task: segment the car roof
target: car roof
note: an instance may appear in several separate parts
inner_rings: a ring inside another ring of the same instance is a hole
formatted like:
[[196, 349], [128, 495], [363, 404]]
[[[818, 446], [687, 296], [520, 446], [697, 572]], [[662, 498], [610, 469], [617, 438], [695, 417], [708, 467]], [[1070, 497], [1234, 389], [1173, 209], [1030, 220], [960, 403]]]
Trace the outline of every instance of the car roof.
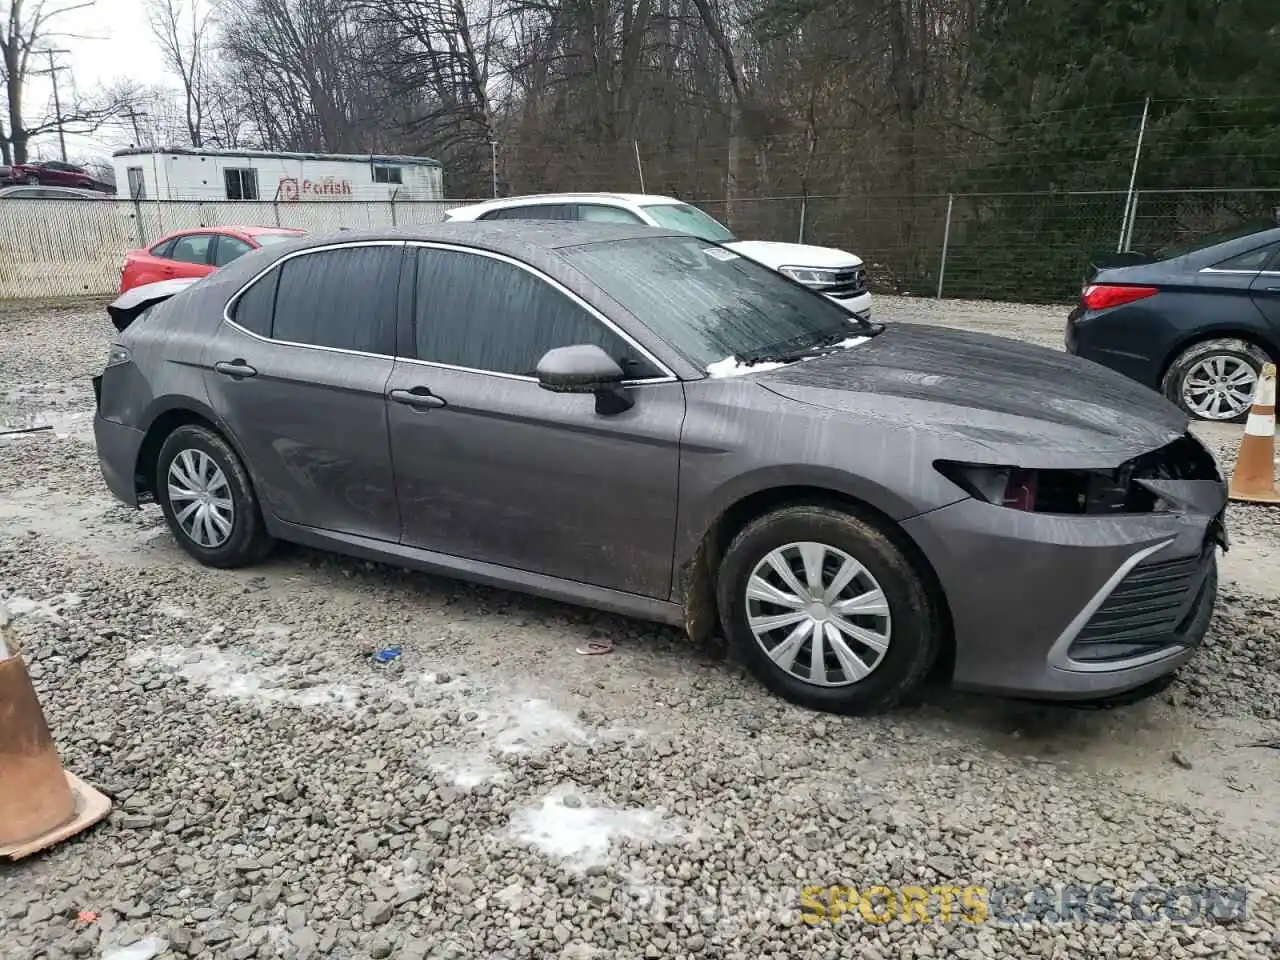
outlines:
[[175, 230], [159, 238], [147, 246], [153, 246], [175, 237], [194, 234], [221, 233], [239, 234], [251, 236], [265, 234], [296, 234], [301, 235], [305, 232], [300, 228], [236, 225], [209, 225]]
[[320, 234], [308, 234], [294, 241], [271, 248], [284, 252], [338, 244], [378, 241], [416, 241], [448, 243], [521, 257], [532, 251], [547, 251], [593, 243], [632, 239], [652, 239], [660, 237], [689, 238], [688, 233], [643, 225], [564, 221], [515, 220], [511, 221], [447, 222], [429, 225], [343, 230]]
[[619, 202], [637, 205], [676, 205], [684, 203], [676, 198], [659, 195], [638, 194], [611, 192], [584, 192], [582, 193], [561, 193], [525, 195], [495, 199], [467, 205], [459, 209], [475, 210], [482, 209], [492, 209], [536, 203], [566, 203], [592, 201], [599, 202]]
[[104, 195], [96, 191], [54, 185], [36, 184], [16, 184], [0, 189], [0, 196], [7, 196], [16, 191], [29, 191], [33, 190], [50, 191], [88, 198], [99, 198]]

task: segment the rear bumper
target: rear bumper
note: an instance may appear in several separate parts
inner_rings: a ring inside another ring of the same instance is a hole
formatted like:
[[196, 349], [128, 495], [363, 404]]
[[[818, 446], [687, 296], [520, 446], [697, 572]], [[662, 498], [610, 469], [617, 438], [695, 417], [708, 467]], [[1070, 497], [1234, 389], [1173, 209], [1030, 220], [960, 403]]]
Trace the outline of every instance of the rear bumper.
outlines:
[[139, 453], [145, 434], [141, 431], [105, 418], [100, 413], [95, 415], [94, 426], [95, 440], [102, 474], [107, 485], [113, 495], [127, 505], [137, 507], [139, 502], [136, 481], [136, 471]]
[[[1146, 686], [1176, 670], [1193, 657], [1207, 629], [1216, 598], [1216, 527], [1226, 501], [1224, 489], [1213, 514], [1168, 513], [1097, 517], [1026, 514], [968, 499], [903, 523], [932, 564], [948, 599], [955, 639], [955, 687], [1010, 696], [1082, 701], [1112, 696]], [[984, 560], [980, 572], [973, 565], [977, 556]]]

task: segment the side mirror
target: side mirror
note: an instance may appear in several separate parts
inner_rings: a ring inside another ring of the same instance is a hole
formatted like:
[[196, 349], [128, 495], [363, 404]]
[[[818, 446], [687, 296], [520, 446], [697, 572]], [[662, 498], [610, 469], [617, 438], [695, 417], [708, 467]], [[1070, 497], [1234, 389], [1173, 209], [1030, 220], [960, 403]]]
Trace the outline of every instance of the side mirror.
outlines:
[[595, 394], [597, 398], [596, 413], [607, 414], [619, 413], [631, 407], [633, 402], [621, 385], [625, 375], [620, 365], [598, 346], [582, 344], [552, 349], [545, 354], [537, 365], [536, 373], [540, 387], [553, 392], [583, 394]]

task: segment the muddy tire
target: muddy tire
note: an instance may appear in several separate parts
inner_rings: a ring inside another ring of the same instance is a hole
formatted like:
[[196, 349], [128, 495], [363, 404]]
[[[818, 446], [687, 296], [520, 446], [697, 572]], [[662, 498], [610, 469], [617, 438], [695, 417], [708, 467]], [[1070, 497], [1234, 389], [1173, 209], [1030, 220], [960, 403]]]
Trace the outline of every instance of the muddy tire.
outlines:
[[186, 424], [173, 431], [164, 441], [157, 459], [156, 474], [156, 496], [171, 530], [182, 548], [203, 565], [218, 568], [234, 568], [249, 565], [263, 558], [271, 549], [274, 541], [266, 532], [260, 508], [248, 474], [236, 453], [217, 432], [202, 426]]
[[[1193, 418], [1213, 422], [1242, 422], [1247, 418], [1253, 390], [1263, 365], [1269, 361], [1267, 353], [1250, 342], [1236, 338], [1220, 338], [1200, 342], [1185, 348], [1173, 361], [1162, 379], [1161, 388], [1165, 396]], [[1247, 389], [1224, 394], [1221, 402], [1214, 402], [1213, 395], [1220, 374], [1249, 384]], [[1241, 397], [1248, 397], [1240, 407]], [[1203, 392], [1207, 384], [1208, 392]]]
[[752, 521], [733, 539], [718, 570], [716, 588], [723, 629], [757, 677], [772, 691], [790, 701], [812, 709], [843, 714], [863, 714], [887, 710], [919, 690], [937, 657], [943, 634], [942, 620], [926, 586], [893, 532], [868, 519], [834, 507], [807, 504], [782, 508]]

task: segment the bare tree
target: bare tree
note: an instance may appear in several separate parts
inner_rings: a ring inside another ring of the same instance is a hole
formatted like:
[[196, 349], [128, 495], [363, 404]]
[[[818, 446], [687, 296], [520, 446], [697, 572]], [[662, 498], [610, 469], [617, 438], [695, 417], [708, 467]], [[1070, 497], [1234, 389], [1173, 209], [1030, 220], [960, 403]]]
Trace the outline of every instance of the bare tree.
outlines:
[[0, 77], [3, 81], [8, 108], [8, 154], [10, 162], [25, 163], [28, 156], [28, 142], [32, 137], [67, 123], [91, 123], [96, 112], [91, 108], [86, 116], [77, 110], [66, 117], [56, 117], [29, 127], [24, 118], [23, 103], [28, 77], [39, 67], [31, 61], [41, 42], [53, 36], [53, 21], [70, 13], [92, 6], [94, 0], [63, 0], [63, 2], [9, 0], [0, 4]]
[[150, 0], [148, 15], [152, 31], [161, 48], [166, 64], [179, 78], [185, 99], [185, 114], [187, 138], [193, 147], [203, 146], [208, 89], [208, 72], [206, 56], [208, 44], [209, 14], [202, 7], [201, 0]]

